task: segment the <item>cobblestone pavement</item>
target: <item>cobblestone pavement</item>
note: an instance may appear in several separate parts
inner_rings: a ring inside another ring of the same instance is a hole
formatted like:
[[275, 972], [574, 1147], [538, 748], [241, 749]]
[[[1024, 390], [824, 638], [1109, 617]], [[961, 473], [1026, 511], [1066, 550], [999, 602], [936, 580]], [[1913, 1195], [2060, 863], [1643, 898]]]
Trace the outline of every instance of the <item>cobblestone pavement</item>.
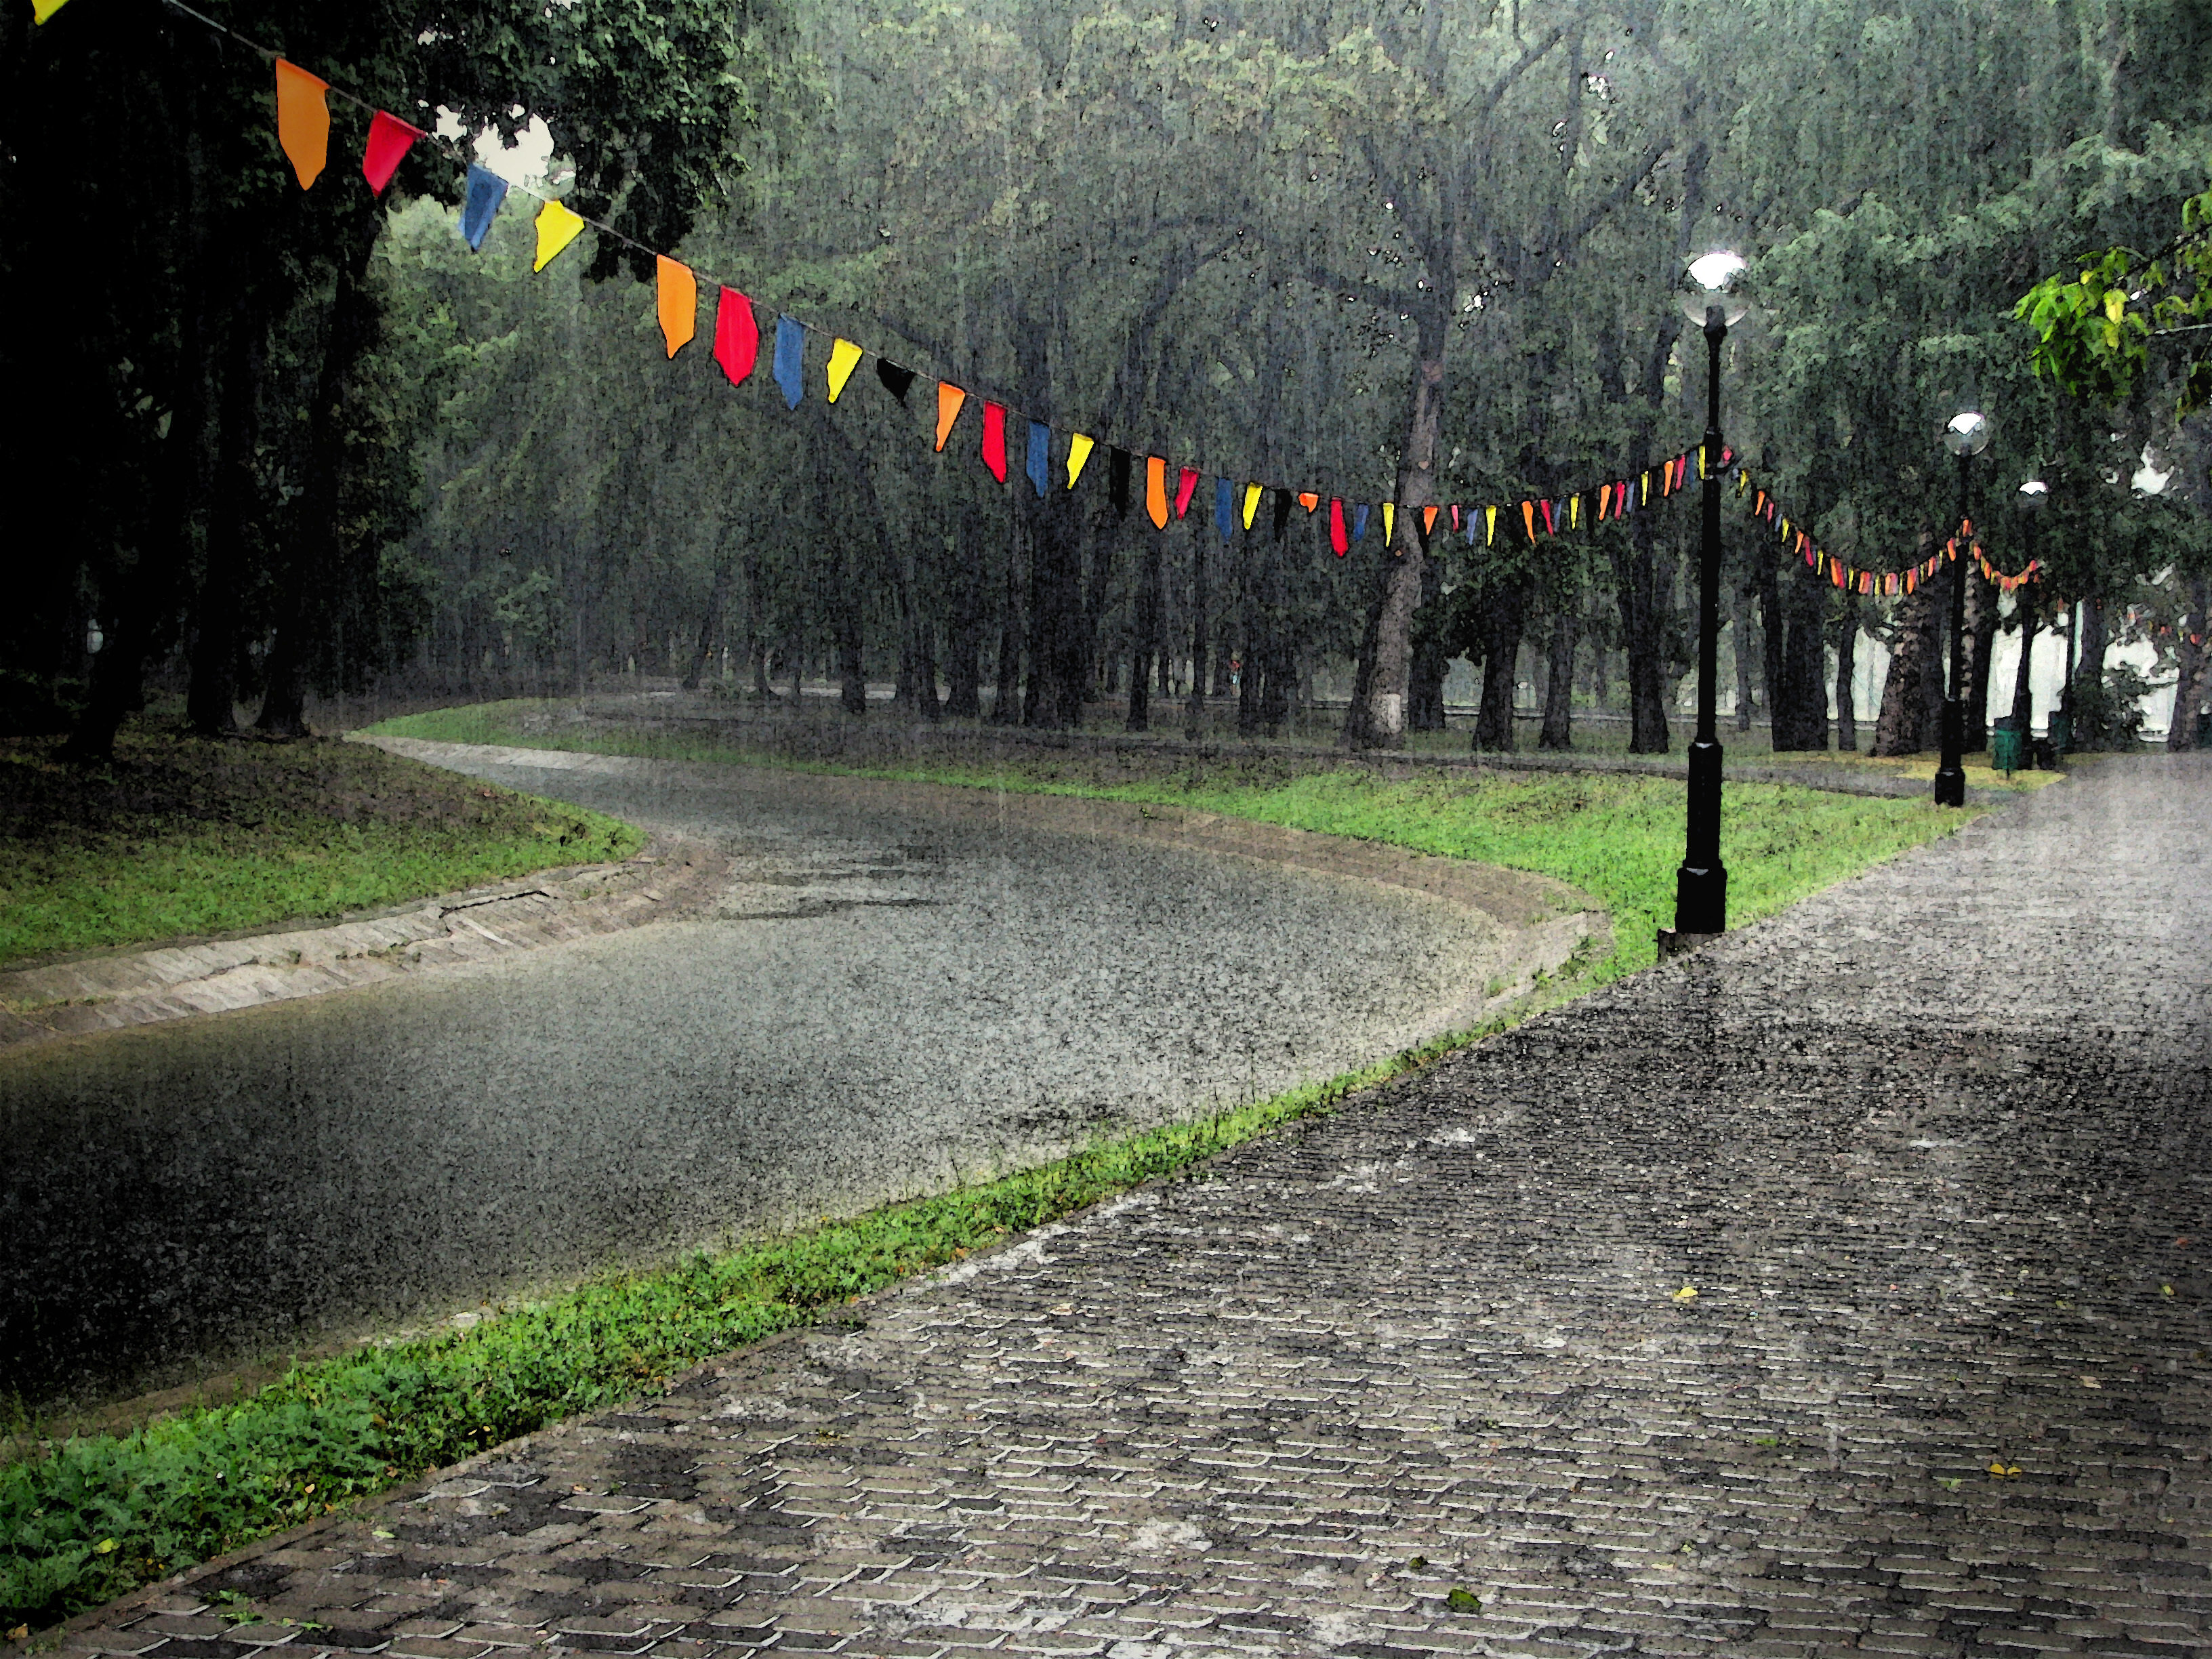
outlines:
[[[76, 1652], [231, 1659], [270, 1644], [425, 1659], [495, 1659], [507, 1650], [696, 1659], [766, 1650], [863, 1654], [1333, 1654], [2166, 1655], [2212, 1651], [2212, 1394], [2203, 1230], [2212, 1174], [2212, 885], [2205, 867], [2212, 769], [2153, 758], [2104, 766], [1714, 946], [1547, 1016], [1349, 1110], [852, 1310], [854, 1319], [709, 1364], [656, 1396], [512, 1444], [370, 1513], [211, 1569], [67, 1638]], [[206, 1612], [221, 1589], [249, 1594], [266, 1621], [234, 1626]]]

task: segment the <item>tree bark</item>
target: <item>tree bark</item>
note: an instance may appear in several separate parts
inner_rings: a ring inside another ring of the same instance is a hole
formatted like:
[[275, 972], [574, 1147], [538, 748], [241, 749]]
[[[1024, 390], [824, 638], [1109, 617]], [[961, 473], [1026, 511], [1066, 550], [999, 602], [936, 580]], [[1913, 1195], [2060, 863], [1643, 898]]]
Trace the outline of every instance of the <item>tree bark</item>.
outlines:
[[1191, 685], [1187, 704], [1184, 734], [1187, 741], [1198, 743], [1207, 735], [1206, 698], [1208, 683], [1209, 604], [1207, 558], [1204, 536], [1194, 529], [1190, 537], [1192, 550]]
[[1573, 602], [1559, 605], [1553, 617], [1547, 652], [1547, 673], [1546, 696], [1539, 744], [1540, 750], [1563, 751], [1572, 750], [1571, 717], [1574, 665], [1579, 628], [1579, 596], [1576, 594]]
[[1080, 726], [1088, 656], [1073, 495], [1064, 491], [1051, 491], [1024, 505], [1030, 526], [1029, 684], [1024, 708], [1024, 725], [1048, 729], [1063, 729]]
[[1778, 745], [1785, 720], [1781, 709], [1788, 624], [1782, 612], [1777, 559], [1764, 545], [1756, 556], [1754, 579], [1759, 605], [1761, 653], [1761, 696], [1774, 747]]
[[1432, 556], [1425, 561], [1421, 605], [1414, 619], [1412, 659], [1409, 675], [1408, 730], [1441, 732], [1446, 728], [1443, 689], [1449, 672], [1449, 657], [1444, 641], [1442, 560]]
[[1752, 727], [1753, 703], [1752, 668], [1750, 586], [1742, 580], [1733, 584], [1731, 627], [1734, 651], [1736, 702], [1735, 721], [1738, 732], [1747, 732]]
[[1923, 688], [1924, 670], [1936, 642], [1941, 583], [1932, 582], [1921, 586], [1899, 605], [1892, 655], [1870, 754], [1880, 757], [1917, 754], [1924, 748], [1929, 731]]
[[1836, 746], [1838, 752], [1855, 752], [1857, 747], [1857, 726], [1855, 701], [1856, 647], [1860, 623], [1860, 605], [1856, 594], [1844, 594], [1838, 630], [1838, 662], [1835, 694], [1838, 714]]
[[1515, 748], [1514, 714], [1520, 645], [1524, 627], [1528, 578], [1517, 571], [1486, 586], [1482, 615], [1484, 665], [1482, 690], [1472, 746], [1476, 752], [1511, 752]]
[[2176, 698], [2166, 742], [2170, 752], [2193, 750], [2202, 742], [2204, 703], [2212, 698], [2212, 640], [2202, 645], [2191, 642], [2192, 634], [2203, 640], [2212, 625], [2212, 578], [2199, 575], [2190, 581], [2191, 604], [2178, 630]]
[[951, 596], [952, 612], [948, 633], [946, 672], [948, 693], [943, 712], [949, 717], [980, 718], [981, 653], [984, 624], [982, 586], [980, 568], [984, 536], [981, 511], [971, 502], [963, 507]]
[[2009, 713], [2024, 740], [2032, 730], [2033, 697], [2032, 676], [2033, 647], [2039, 623], [2038, 608], [2033, 602], [2029, 587], [2019, 591], [2019, 602], [2015, 613], [2021, 640]]
[[1133, 732], [1148, 731], [1155, 672], [1164, 666], [1164, 577], [1163, 534], [1154, 533], [1146, 537], [1141, 555], [1137, 592], [1126, 730]]
[[994, 700], [989, 720], [994, 726], [1016, 724], [1022, 716], [1020, 669], [1023, 556], [1020, 514], [1010, 513], [1004, 602], [995, 666]]
[[[1351, 748], [1402, 747], [1410, 687], [1412, 623], [1420, 602], [1427, 560], [1410, 525], [1400, 525], [1404, 550], [1395, 555], [1386, 547], [1379, 599], [1371, 611], [1371, 645], [1363, 637], [1367, 667], [1346, 715], [1342, 740]], [[1435, 470], [1440, 436], [1444, 383], [1443, 354], [1448, 322], [1443, 308], [1454, 288], [1448, 280], [1442, 287], [1444, 301], [1425, 307], [1419, 314], [1415, 368], [1410, 388], [1405, 444], [1395, 487], [1398, 514], [1406, 514], [1436, 501]]]
[[1620, 612], [1631, 720], [1630, 753], [1668, 753], [1668, 734], [1660, 629], [1662, 589], [1655, 558], [1653, 522], [1648, 511], [1632, 514], [1624, 542], [1613, 551], [1616, 597]]
[[331, 568], [337, 532], [339, 494], [343, 480], [346, 404], [356, 368], [373, 344], [380, 311], [364, 280], [378, 226], [369, 223], [339, 264], [329, 334], [310, 410], [307, 461], [300, 505], [282, 564], [275, 637], [265, 672], [268, 679], [256, 727], [274, 735], [305, 736], [304, 699], [311, 580]]
[[685, 690], [697, 691], [715, 635], [726, 606], [735, 565], [734, 550], [729, 545], [735, 533], [726, 524], [721, 532], [723, 546], [714, 565], [709, 595], [700, 616], [692, 648], [682, 683]]
[[264, 367], [266, 325], [257, 305], [247, 304], [233, 315], [222, 361], [218, 414], [217, 460], [210, 493], [205, 573], [196, 611], [197, 629], [187, 697], [187, 722], [194, 732], [204, 737], [225, 736], [235, 732], [238, 684], [239, 612], [246, 562], [245, 547], [258, 496], [254, 462], [258, 434], [258, 395]]
[[1825, 596], [1828, 586], [1797, 565], [1786, 579], [1782, 605], [1785, 630], [1779, 693], [1770, 715], [1774, 750], [1825, 750], [1827, 747], [1826, 690], [1825, 680]]

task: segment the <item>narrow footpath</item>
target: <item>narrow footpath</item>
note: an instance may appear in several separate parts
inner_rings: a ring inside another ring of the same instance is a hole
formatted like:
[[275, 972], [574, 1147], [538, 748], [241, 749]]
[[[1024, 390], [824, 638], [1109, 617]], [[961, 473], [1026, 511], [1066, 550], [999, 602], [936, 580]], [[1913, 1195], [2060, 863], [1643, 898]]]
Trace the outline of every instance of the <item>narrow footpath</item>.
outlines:
[[[849, 1310], [851, 1319], [706, 1365], [656, 1396], [514, 1443], [383, 1504], [114, 1607], [66, 1639], [74, 1652], [228, 1659], [264, 1646], [420, 1659], [496, 1659], [507, 1650], [702, 1659], [724, 1653], [1292, 1654], [2186, 1655], [2212, 1652], [2212, 769], [2195, 757], [2113, 760], [1717, 945], [1530, 1023], [1358, 1107]], [[244, 1591], [270, 1622], [233, 1625], [206, 1612], [221, 1589]]]

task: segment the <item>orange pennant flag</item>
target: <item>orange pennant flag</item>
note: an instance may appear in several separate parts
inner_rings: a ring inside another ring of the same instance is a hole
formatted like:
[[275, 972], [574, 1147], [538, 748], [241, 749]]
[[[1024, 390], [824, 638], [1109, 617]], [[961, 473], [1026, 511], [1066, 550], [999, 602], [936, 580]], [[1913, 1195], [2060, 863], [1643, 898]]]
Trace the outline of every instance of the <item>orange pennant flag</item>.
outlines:
[[330, 121], [326, 100], [327, 82], [281, 58], [275, 64], [277, 123], [281, 148], [292, 163], [302, 190], [311, 187], [326, 164]]
[[1422, 525], [1425, 536], [1432, 532], [1440, 510], [1439, 507], [1432, 505], [1422, 508]]
[[947, 382], [939, 383], [936, 448], [939, 453], [943, 451], [956, 422], [959, 411], [968, 394], [964, 390]]
[[657, 305], [659, 319], [670, 359], [695, 336], [696, 325], [697, 294], [696, 280], [690, 268], [663, 255], [657, 255]]
[[1297, 498], [1302, 507], [1310, 514], [1317, 508], [1320, 500], [1319, 494], [1313, 492], [1301, 492]]
[[1534, 512], [1533, 501], [1525, 499], [1521, 504], [1524, 520], [1524, 528], [1529, 542], [1533, 544], [1535, 540], [1534, 526]]
[[1148, 515], [1158, 528], [1164, 529], [1169, 520], [1170, 508], [1165, 483], [1166, 462], [1163, 457], [1152, 456], [1147, 459], [1146, 507]]

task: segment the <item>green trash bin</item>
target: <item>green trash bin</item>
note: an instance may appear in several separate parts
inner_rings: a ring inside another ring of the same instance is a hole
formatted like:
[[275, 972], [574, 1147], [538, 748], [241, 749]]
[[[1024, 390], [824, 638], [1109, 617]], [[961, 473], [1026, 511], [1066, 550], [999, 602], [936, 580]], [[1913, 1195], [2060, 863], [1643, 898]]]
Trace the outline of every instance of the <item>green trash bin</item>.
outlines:
[[1991, 730], [1989, 735], [1990, 760], [1993, 769], [2002, 773], [2008, 778], [2021, 767], [2022, 761], [2023, 733], [2005, 720]]

